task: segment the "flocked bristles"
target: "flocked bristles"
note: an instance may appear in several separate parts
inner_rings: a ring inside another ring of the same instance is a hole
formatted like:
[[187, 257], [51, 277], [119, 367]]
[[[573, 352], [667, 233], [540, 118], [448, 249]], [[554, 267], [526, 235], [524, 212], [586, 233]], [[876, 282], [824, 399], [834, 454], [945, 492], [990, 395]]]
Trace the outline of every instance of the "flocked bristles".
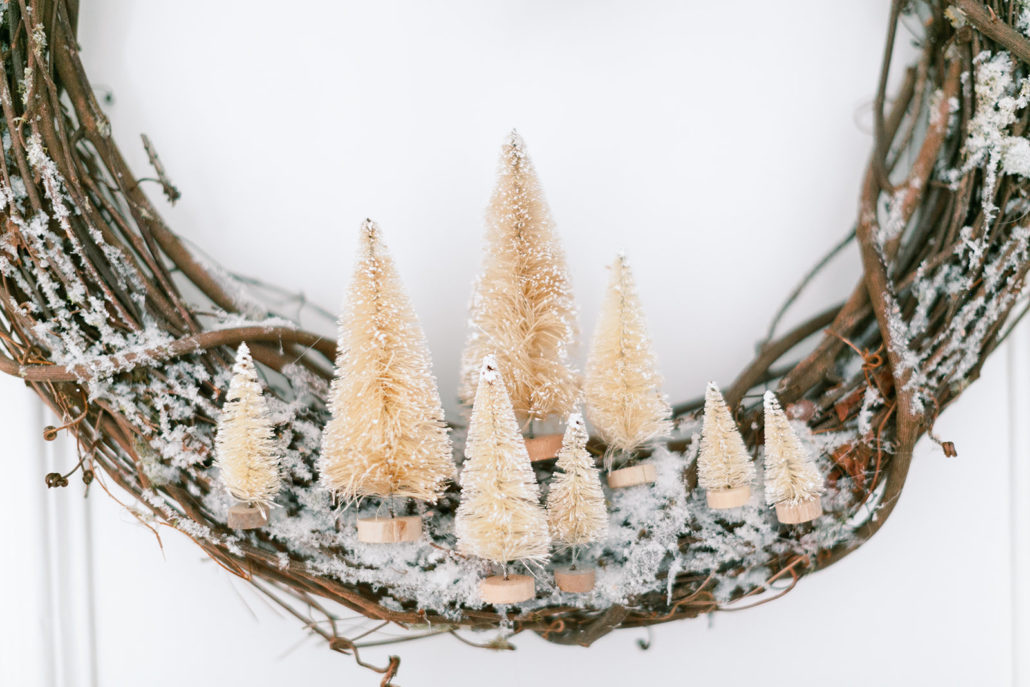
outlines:
[[718, 490], [736, 488], [750, 485], [755, 477], [755, 468], [739, 430], [718, 387], [714, 382], [710, 382], [706, 390], [702, 434], [698, 459], [698, 484], [706, 490]]
[[569, 417], [562, 445], [557, 457], [557, 471], [552, 479], [547, 501], [548, 518], [553, 538], [557, 542], [571, 546], [584, 545], [604, 539], [608, 529], [608, 516], [598, 470], [592, 455], [587, 449], [588, 434], [582, 417], [578, 412]]
[[232, 496], [242, 502], [267, 506], [273, 501], [280, 488], [280, 465], [274, 439], [274, 429], [269, 417], [261, 387], [249, 348], [242, 342], [238, 349], [226, 400], [219, 418], [215, 439], [216, 457], [215, 461], [221, 472], [221, 479]]
[[629, 266], [624, 256], [620, 255], [611, 267], [611, 276], [590, 350], [584, 387], [589, 420], [614, 451], [629, 452], [655, 439], [667, 436], [672, 430], [671, 409], [661, 390], [662, 380], [656, 369], [656, 362], [643, 311]]
[[425, 337], [374, 222], [367, 220], [362, 225], [358, 260], [339, 324], [339, 338], [335, 377], [331, 386], [329, 402], [332, 417], [324, 430], [319, 465], [322, 483], [345, 502], [371, 495], [408, 497], [435, 503], [455, 472], [449, 436]]
[[797, 504], [811, 500], [818, 496], [822, 488], [822, 479], [814, 462], [799, 440], [773, 392], [766, 391], [764, 398], [765, 470], [765, 495], [767, 503], [771, 505], [782, 503]]
[[547, 557], [551, 545], [546, 516], [539, 503], [539, 489], [496, 359], [487, 355], [482, 364], [465, 447], [466, 458], [460, 475], [461, 501], [455, 517], [455, 529], [460, 552], [502, 564], [515, 560], [540, 561]]
[[495, 355], [519, 422], [567, 415], [579, 400], [579, 377], [569, 364], [569, 353], [577, 334], [576, 315], [565, 259], [535, 171], [519, 135], [513, 130], [502, 149], [498, 181], [488, 209], [483, 271], [477, 280], [470, 310], [469, 333], [463, 356], [460, 396], [463, 402], [470, 405], [474, 399], [481, 361], [488, 354]]

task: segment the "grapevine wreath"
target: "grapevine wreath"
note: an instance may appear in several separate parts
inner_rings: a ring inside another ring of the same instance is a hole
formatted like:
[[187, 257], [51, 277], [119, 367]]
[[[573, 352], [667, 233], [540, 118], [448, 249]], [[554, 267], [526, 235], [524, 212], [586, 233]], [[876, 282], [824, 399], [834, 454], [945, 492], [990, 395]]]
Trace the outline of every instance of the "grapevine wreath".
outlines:
[[[1030, 113], [1030, 8], [1022, 1], [894, 0], [874, 104], [875, 144], [861, 188], [857, 222], [833, 254], [854, 241], [864, 269], [850, 297], [785, 332], [774, 321], [755, 358], [719, 396], [710, 394], [713, 427], [740, 426], [747, 459], [769, 468], [774, 428], [781, 447], [805, 447], [821, 477], [822, 515], [804, 524], [782, 525], [758, 497], [734, 509], [707, 508], [697, 469], [704, 399], [673, 404], [674, 432], [637, 452], [657, 470], [652, 485], [610, 491], [607, 533], [586, 549], [599, 568], [596, 588], [585, 594], [566, 593], [545, 584], [526, 602], [490, 605], [475, 593], [486, 568], [454, 545], [459, 488], [451, 481], [434, 505], [419, 506], [426, 530], [415, 544], [365, 545], [354, 537], [355, 508], [341, 508], [318, 483], [320, 438], [327, 421], [336, 345], [269, 311], [242, 282], [198, 255], [164, 224], [113, 141], [109, 124], [84, 71], [76, 42], [78, 0], [12, 0], [2, 4], [0, 79], [3, 154], [0, 158], [0, 330], [2, 371], [22, 378], [64, 421], [44, 436], [67, 430], [77, 438], [80, 460], [69, 472], [46, 475], [48, 486], [63, 487], [77, 474], [89, 489], [119, 487], [137, 498], [133, 510], [146, 525], [169, 525], [190, 537], [225, 569], [247, 580], [330, 645], [391, 680], [400, 661], [374, 666], [360, 659], [361, 647], [391, 641], [345, 631], [353, 614], [409, 629], [405, 638], [450, 633], [469, 642], [468, 630], [504, 629], [494, 646], [527, 629], [554, 643], [588, 645], [617, 627], [637, 627], [761, 603], [786, 593], [802, 576], [836, 563], [871, 537], [887, 520], [904, 485], [915, 442], [978, 375], [983, 364], [1025, 312], [1024, 281], [1030, 262], [1030, 142], [1025, 135]], [[261, 392], [281, 464], [281, 482], [268, 523], [252, 530], [228, 527], [231, 502], [215, 466], [215, 432], [228, 389]], [[888, 69], [900, 21], [917, 32], [918, 57], [891, 98], [887, 95]], [[144, 139], [159, 185], [172, 200], [177, 195], [149, 142]], [[566, 464], [590, 471], [592, 463], [571, 449]], [[587, 445], [593, 457], [612, 455], [597, 435]], [[587, 442], [578, 416], [568, 422], [573, 441]], [[491, 403], [504, 410], [505, 394], [494, 391]], [[450, 434], [461, 444], [466, 430], [456, 423]], [[536, 473], [543, 480], [553, 468], [543, 462]], [[485, 369], [479, 387], [498, 378]]]

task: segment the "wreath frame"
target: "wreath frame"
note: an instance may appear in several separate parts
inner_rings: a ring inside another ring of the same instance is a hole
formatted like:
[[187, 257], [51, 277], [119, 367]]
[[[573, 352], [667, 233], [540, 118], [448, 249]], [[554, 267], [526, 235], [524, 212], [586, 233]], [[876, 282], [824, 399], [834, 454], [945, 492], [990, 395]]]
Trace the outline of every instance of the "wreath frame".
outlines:
[[[333, 342], [288, 324], [205, 327], [202, 312], [210, 306], [230, 314], [246, 310], [218, 268], [199, 258], [165, 225], [120, 153], [79, 58], [76, 36], [78, 0], [13, 0], [6, 5], [0, 30], [0, 103], [5, 152], [0, 158], [3, 205], [0, 211], [0, 371], [22, 378], [66, 423], [44, 431], [48, 440], [67, 428], [77, 439], [81, 460], [68, 474], [47, 474], [47, 486], [66, 486], [73, 472], [107, 490], [110, 483], [133, 495], [154, 520], [182, 531], [223, 567], [244, 579], [339, 650], [391, 681], [400, 662], [394, 655], [384, 667], [365, 663], [359, 653], [367, 633], [347, 637], [327, 600], [369, 618], [410, 628], [435, 622], [454, 635], [456, 627], [532, 630], [553, 643], [587, 645], [616, 628], [650, 625], [721, 610], [704, 575], [678, 574], [665, 593], [599, 609], [551, 606], [512, 616], [489, 609], [464, 609], [459, 623], [423, 611], [389, 608], [372, 586], [336, 582], [292, 561], [282, 567], [277, 543], [259, 534], [230, 546], [197, 534], [196, 523], [215, 533], [225, 530], [196, 496], [214, 488], [206, 473], [183, 474], [184, 484], [154, 484], [145, 471], [147, 429], [135, 425], [124, 408], [90, 398], [89, 384], [101, 375], [113, 381], [161, 378], [170, 362], [187, 356], [214, 372], [232, 366], [232, 348], [245, 341], [264, 368], [279, 373], [296, 361], [313, 376], [328, 379], [335, 353]], [[855, 435], [847, 450], [834, 455], [834, 479], [851, 480], [849, 509], [875, 509], [850, 541], [812, 553], [769, 554], [767, 584], [739, 590], [732, 601], [743, 603], [781, 579], [787, 585], [756, 602], [765, 603], [790, 591], [801, 577], [839, 561], [874, 535], [889, 517], [904, 485], [916, 440], [932, 430], [936, 416], [979, 376], [982, 365], [1027, 311], [1024, 282], [1030, 263], [1023, 221], [1030, 208], [1030, 179], [1016, 174], [998, 175], [997, 159], [971, 164], [968, 141], [978, 113], [976, 56], [1006, 52], [1014, 59], [1014, 72], [1025, 76], [1030, 62], [1030, 40], [1016, 29], [1018, 2], [963, 0], [893, 0], [874, 107], [874, 146], [861, 187], [856, 226], [789, 296], [755, 354], [724, 395], [744, 428], [760, 427], [760, 406], [747, 397], [754, 388], [774, 385], [781, 400], [814, 431], [846, 431]], [[778, 334], [777, 323], [815, 273], [851, 241], [857, 242], [864, 270], [849, 298]], [[63, 362], [53, 332], [74, 329], [100, 347], [105, 331], [140, 332], [148, 322], [168, 336], [130, 350], [114, 346], [89, 361]], [[885, 93], [897, 29], [904, 11], [923, 22], [919, 54], [890, 102]], [[926, 293], [927, 276], [944, 272], [970, 288]], [[143, 141], [162, 190], [173, 202], [177, 195], [146, 136]], [[47, 294], [93, 306], [67, 316], [52, 307]], [[1024, 137], [1030, 117], [1024, 102], [1015, 109], [1009, 132]], [[694, 399], [674, 406], [676, 417], [696, 415], [701, 403]], [[909, 338], [903, 327], [918, 314], [927, 321], [924, 330]], [[861, 418], [864, 397], [873, 389], [884, 401]], [[955, 337], [963, 338], [965, 357], [956, 363]], [[697, 486], [693, 464], [684, 473], [688, 489]], [[749, 445], [757, 444], [761, 430], [745, 429]], [[798, 351], [808, 351], [787, 367], [776, 365]], [[947, 455], [955, 455], [954, 445], [938, 441]], [[672, 451], [686, 448], [682, 439], [670, 443]], [[209, 401], [217, 401], [218, 389], [211, 384]]]

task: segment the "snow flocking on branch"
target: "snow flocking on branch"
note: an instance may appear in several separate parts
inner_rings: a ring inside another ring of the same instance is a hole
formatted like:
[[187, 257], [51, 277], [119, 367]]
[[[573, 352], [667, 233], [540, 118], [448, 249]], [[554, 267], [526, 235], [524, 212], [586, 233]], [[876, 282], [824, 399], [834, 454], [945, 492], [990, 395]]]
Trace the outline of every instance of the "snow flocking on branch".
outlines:
[[997, 211], [993, 201], [999, 170], [1007, 157], [1011, 165], [1005, 173], [1019, 173], [1021, 162], [1019, 151], [1019, 139], [1008, 135], [1007, 131], [1015, 121], [1018, 110], [1025, 108], [1030, 98], [1030, 79], [1014, 79], [1015, 64], [1007, 52], [992, 53], [985, 50], [974, 57], [975, 81], [975, 110], [968, 128], [968, 136], [964, 145], [964, 161], [961, 167], [948, 173], [947, 177], [953, 184], [963, 175], [982, 167], [984, 175], [982, 194], [983, 209], [988, 226]]

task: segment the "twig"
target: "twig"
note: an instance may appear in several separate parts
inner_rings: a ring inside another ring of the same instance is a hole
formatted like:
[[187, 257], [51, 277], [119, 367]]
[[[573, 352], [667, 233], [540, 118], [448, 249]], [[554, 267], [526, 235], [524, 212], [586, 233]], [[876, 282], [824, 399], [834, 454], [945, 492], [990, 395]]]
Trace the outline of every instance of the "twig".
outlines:
[[[161, 184], [163, 192], [171, 205], [174, 205], [177, 200], [181, 197], [179, 190], [171, 183], [167, 176], [163, 165], [152, 143], [146, 134], [141, 134], [141, 139], [149, 161], [155, 170], [157, 177], [157, 181]], [[141, 179], [137, 181], [150, 180], [148, 179]]]

